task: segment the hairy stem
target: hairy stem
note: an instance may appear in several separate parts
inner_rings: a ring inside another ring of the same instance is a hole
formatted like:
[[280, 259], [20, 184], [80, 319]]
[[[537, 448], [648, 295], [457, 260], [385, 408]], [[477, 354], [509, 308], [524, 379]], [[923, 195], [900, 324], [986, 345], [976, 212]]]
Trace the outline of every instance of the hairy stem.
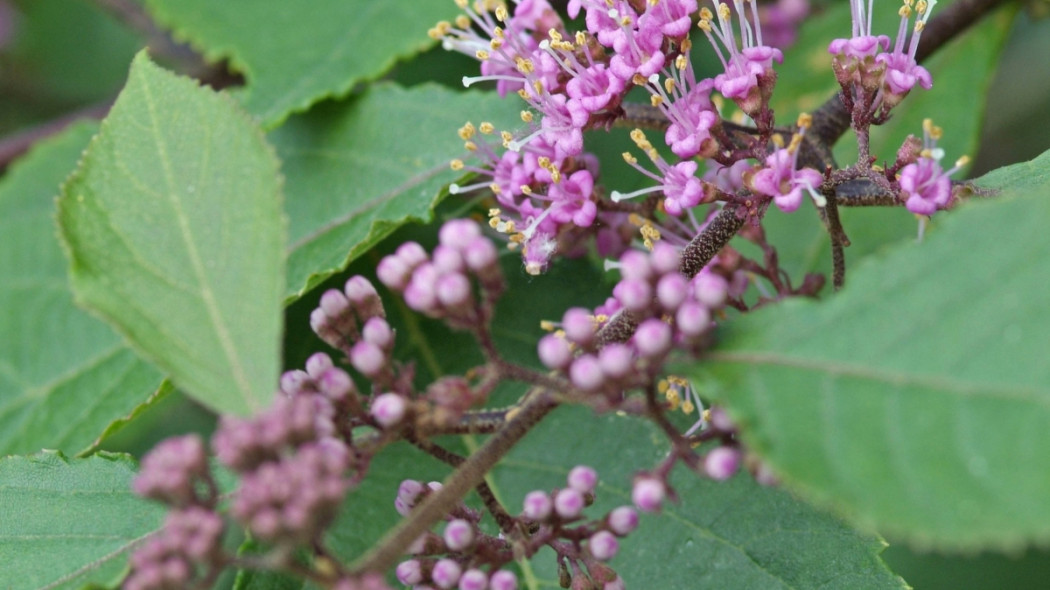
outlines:
[[380, 540], [374, 548], [351, 565], [350, 570], [357, 574], [373, 571], [383, 572], [389, 570], [404, 553], [408, 546], [440, 520], [472, 489], [482, 482], [486, 473], [545, 416], [557, 405], [551, 393], [542, 389], [534, 389], [515, 411], [510, 412], [506, 424], [492, 436], [454, 472], [443, 483], [443, 487], [426, 497], [410, 514]]

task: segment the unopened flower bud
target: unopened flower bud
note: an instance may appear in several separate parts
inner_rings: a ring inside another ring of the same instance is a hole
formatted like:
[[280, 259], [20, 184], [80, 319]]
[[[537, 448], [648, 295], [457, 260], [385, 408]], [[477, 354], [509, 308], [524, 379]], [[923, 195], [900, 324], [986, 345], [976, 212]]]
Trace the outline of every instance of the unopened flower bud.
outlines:
[[585, 500], [581, 492], [572, 488], [566, 488], [558, 491], [554, 498], [554, 510], [562, 519], [573, 519], [579, 516], [582, 512], [585, 505]]
[[666, 488], [662, 481], [651, 477], [641, 477], [635, 481], [632, 490], [632, 500], [636, 507], [644, 512], [654, 512], [659, 510], [666, 495]]
[[624, 536], [632, 532], [637, 528], [639, 519], [636, 511], [631, 506], [620, 506], [609, 513], [607, 521], [610, 530], [617, 535]]
[[413, 559], [400, 563], [397, 567], [395, 573], [397, 578], [402, 584], [409, 585], [414, 585], [423, 581], [422, 567], [418, 560]]
[[474, 531], [472, 526], [468, 521], [461, 519], [456, 519], [449, 522], [444, 531], [443, 539], [450, 550], [455, 551], [460, 551], [467, 548], [473, 543], [474, 537]]
[[517, 590], [518, 586], [516, 575], [509, 571], [504, 570], [500, 570], [494, 573], [493, 573], [489, 581], [490, 590]]
[[573, 359], [573, 355], [568, 343], [565, 339], [553, 334], [549, 334], [542, 337], [538, 344], [538, 355], [542, 363], [550, 369], [565, 369]]
[[532, 491], [527, 494], [523, 502], [523, 516], [528, 519], [538, 521], [546, 520], [550, 515], [553, 508], [553, 504], [550, 497], [547, 493], [540, 491]]
[[389, 428], [398, 424], [403, 419], [407, 409], [407, 405], [404, 399], [399, 395], [395, 393], [385, 393], [376, 397], [372, 403], [370, 412], [380, 426], [384, 428]]
[[567, 482], [570, 487], [584, 494], [593, 492], [598, 481], [598, 477], [596, 471], [590, 467], [581, 465], [573, 468], [569, 473], [567, 477]]
[[451, 559], [445, 558], [437, 561], [431, 573], [431, 579], [439, 588], [448, 589], [455, 587], [461, 576], [462, 570], [461, 566], [455, 561]]
[[721, 481], [729, 478], [736, 472], [739, 467], [740, 461], [740, 451], [735, 448], [722, 446], [714, 449], [707, 454], [704, 458], [703, 467], [706, 474], [713, 479]]
[[591, 554], [600, 561], [607, 561], [613, 558], [616, 554], [619, 547], [619, 543], [615, 536], [608, 531], [603, 530], [596, 533], [590, 537], [588, 544], [588, 548]]

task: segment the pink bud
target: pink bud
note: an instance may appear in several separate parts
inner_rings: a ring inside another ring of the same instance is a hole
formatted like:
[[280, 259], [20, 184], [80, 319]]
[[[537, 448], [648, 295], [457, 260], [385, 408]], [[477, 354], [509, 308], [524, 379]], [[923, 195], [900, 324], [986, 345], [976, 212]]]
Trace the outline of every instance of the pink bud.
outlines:
[[371, 414], [375, 419], [379, 425], [385, 428], [389, 428], [397, 424], [403, 419], [407, 409], [405, 400], [399, 395], [395, 393], [385, 393], [376, 397], [371, 406]]
[[615, 556], [619, 547], [618, 541], [612, 533], [603, 530], [596, 533], [590, 537], [588, 544], [588, 549], [593, 556], [600, 561], [607, 561]]
[[641, 477], [635, 481], [632, 490], [632, 500], [636, 507], [644, 512], [654, 512], [659, 510], [666, 495], [666, 489], [662, 481], [651, 477]]

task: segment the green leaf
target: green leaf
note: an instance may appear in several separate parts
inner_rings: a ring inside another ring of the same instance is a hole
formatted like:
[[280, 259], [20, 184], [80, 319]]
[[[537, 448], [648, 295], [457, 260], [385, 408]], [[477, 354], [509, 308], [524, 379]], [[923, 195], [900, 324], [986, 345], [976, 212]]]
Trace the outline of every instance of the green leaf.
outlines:
[[[934, 85], [930, 91], [916, 87], [895, 110], [889, 122], [872, 130], [871, 153], [892, 162], [900, 145], [909, 134], [922, 138], [922, 119], [930, 118], [945, 131], [939, 146], [945, 150], [948, 163], [964, 155], [975, 155], [983, 121], [984, 107], [1002, 48], [1017, 10], [1005, 7], [935, 53], [924, 65], [931, 73]], [[849, 3], [841, 2], [829, 7], [825, 13], [808, 20], [803, 27], [801, 41], [786, 54], [784, 66], [777, 66], [779, 80], [774, 99], [778, 121], [792, 122], [800, 111], [813, 111], [840, 90], [832, 73], [827, 46], [832, 38], [848, 36], [851, 25]], [[789, 216], [773, 210], [764, 223], [771, 243], [777, 245], [781, 260], [792, 277], [815, 271], [830, 273], [830, 242], [819, 219], [812, 212], [802, 211]], [[916, 236], [915, 218], [904, 209], [841, 208], [842, 222], [853, 244], [846, 251], [847, 262], [854, 262], [893, 243]], [[900, 23], [896, 4], [876, 4], [873, 32], [894, 36]], [[839, 165], [851, 165], [857, 159], [856, 138], [851, 130], [836, 145], [835, 152]], [[933, 13], [934, 18], [954, 2], [939, 2]]]
[[199, 400], [222, 412], [243, 414], [266, 405], [276, 385], [279, 366], [280, 303], [283, 286], [284, 233], [277, 159], [256, 127], [228, 98], [160, 69], [141, 53], [134, 61], [129, 81], [60, 198], [58, 220], [71, 260], [70, 275], [77, 300], [112, 323], [141, 352], [173, 377], [174, 383]]
[[457, 93], [431, 84], [406, 90], [390, 85], [380, 85], [344, 103], [323, 104], [304, 115], [293, 118], [269, 135], [284, 163], [291, 240], [288, 283], [291, 296], [301, 295], [366, 251], [409, 220], [430, 220], [436, 196], [460, 175], [449, 168], [451, 158], [466, 155], [456, 130], [470, 119], [492, 121], [497, 127], [513, 125], [521, 106], [519, 100], [501, 100], [493, 93]]
[[1044, 225], [1050, 217], [1050, 153], [987, 177], [978, 183], [1003, 190], [992, 202], [970, 203], [957, 212], [937, 216], [945, 221], [924, 243], [904, 245], [858, 267], [844, 290], [826, 302], [788, 301], [730, 323], [722, 332], [722, 342], [709, 360], [697, 366], [693, 376], [708, 382], [711, 394], [728, 404], [750, 444], [796, 489], [816, 501], [836, 507], [860, 525], [926, 545], [948, 548], [1016, 548], [1027, 542], [1050, 539], [1050, 438], [1050, 366], [1045, 359], [1050, 320], [1050, 300], [1045, 295], [1050, 268], [1050, 237]]
[[78, 588], [88, 583], [115, 584], [124, 574], [128, 557], [135, 544], [159, 527], [164, 513], [163, 508], [133, 495], [130, 485], [135, 471], [135, 463], [128, 456], [104, 453], [84, 459], [68, 459], [58, 452], [49, 451], [30, 457], [11, 456], [0, 460], [0, 554], [5, 588], [12, 590]]
[[75, 166], [79, 156], [98, 126], [83, 123], [39, 145], [15, 164], [0, 183], [0, 233], [7, 243], [0, 260], [0, 346], [0, 455], [33, 452], [45, 447], [78, 454], [115, 421], [133, 412], [158, 387], [162, 375], [134, 355], [106, 325], [76, 307], [67, 286], [66, 265], [53, 226], [54, 200], [61, 182]]
[[[832, 517], [818, 511], [778, 489], [759, 486], [749, 475], [741, 474], [722, 484], [699, 476], [682, 468], [675, 472], [672, 483], [681, 500], [678, 504], [668, 503], [660, 514], [642, 516], [639, 529], [621, 541], [619, 554], [608, 564], [624, 578], [627, 588], [707, 588], [905, 588], [903, 582], [889, 571], [878, 556], [885, 545], [880, 540], [856, 533]], [[669, 450], [665, 437], [651, 422], [613, 415], [595, 416], [590, 410], [578, 407], [559, 408], [528, 435], [492, 473], [498, 489], [503, 490], [505, 504], [512, 513], [518, 511], [525, 494], [534, 489], [547, 490], [565, 485], [565, 477], [574, 465], [585, 464], [597, 469], [600, 479], [595, 502], [584, 514], [595, 519], [618, 505], [630, 504], [630, 484], [636, 472], [654, 467]], [[532, 561], [543, 587], [558, 587], [553, 556], [541, 555]]]
[[413, 56], [434, 44], [425, 34], [438, 20], [451, 18], [456, 12], [452, 2], [419, 2], [415, 0], [313, 0], [308, 6], [283, 0], [147, 0], [146, 4], [159, 22], [173, 30], [177, 37], [186, 39], [211, 60], [229, 58], [233, 67], [245, 75], [249, 86], [242, 98], [245, 107], [270, 128], [280, 124], [290, 113], [303, 111], [324, 98], [346, 96], [358, 82], [374, 79], [393, 67], [397, 60]]

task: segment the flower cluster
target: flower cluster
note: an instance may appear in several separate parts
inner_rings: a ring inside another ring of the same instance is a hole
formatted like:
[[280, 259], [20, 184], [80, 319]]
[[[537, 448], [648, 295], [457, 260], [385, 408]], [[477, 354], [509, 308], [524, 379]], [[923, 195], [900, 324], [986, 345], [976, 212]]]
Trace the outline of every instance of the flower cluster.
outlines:
[[[580, 231], [627, 227], [626, 216], [615, 207], [605, 207], [595, 187], [597, 160], [583, 150], [583, 130], [601, 127], [623, 115], [622, 99], [633, 86], [645, 87], [653, 103], [669, 121], [664, 140], [678, 158], [712, 157], [723, 152], [721, 120], [710, 95], [716, 89], [767, 129], [773, 121], [768, 104], [776, 79], [772, 64], [783, 59], [780, 50], [763, 42], [757, 2], [734, 0], [736, 15], [728, 3], [714, 2], [714, 12], [692, 0], [662, 0], [658, 2], [630, 2], [626, 0], [572, 0], [568, 6], [569, 17], [584, 16], [586, 30], [570, 34], [546, 0], [517, 1], [510, 12], [503, 3], [457, 1], [465, 13], [453, 22], [439, 22], [429, 33], [449, 48], [478, 58], [483, 76], [464, 78], [465, 85], [494, 80], [501, 94], [516, 92], [530, 107], [521, 114], [529, 129], [523, 134], [499, 132], [490, 123], [467, 124], [459, 130], [467, 150], [480, 162], [476, 165], [454, 159], [452, 167], [481, 177], [475, 184], [451, 186], [451, 193], [487, 188], [499, 204], [491, 212], [491, 226], [507, 235], [511, 248], [520, 248], [527, 272], [542, 273], [555, 253], [570, 251]], [[698, 161], [667, 163], [645, 139], [636, 138], [659, 172], [642, 171], [661, 185], [650, 190], [664, 192], [663, 212], [677, 218], [710, 196], [697, 179]], [[698, 79], [691, 64], [689, 32], [699, 12], [698, 26], [707, 34], [724, 69], [711, 79]], [[624, 232], [606, 230], [600, 245], [606, 255], [622, 252]], [[628, 196], [613, 192], [614, 202]], [[739, 36], [734, 30], [733, 19], [739, 20]], [[805, 13], [795, 7], [790, 14]]]
[[[916, 62], [916, 53], [921, 35], [937, 0], [904, 0], [899, 12], [901, 20], [895, 43], [891, 51], [889, 36], [872, 34], [872, 1], [851, 0], [853, 27], [852, 37], [836, 39], [829, 44], [829, 51], [833, 56], [833, 67], [836, 77], [843, 90], [843, 98], [851, 109], [855, 103], [863, 112], [854, 114], [854, 118], [871, 116], [881, 111], [883, 116], [906, 96], [916, 84], [926, 89], [933, 87], [930, 73]], [[909, 27], [913, 32], [907, 42]], [[908, 27], [914, 15], [914, 26]]]
[[[547, 545], [556, 552], [563, 575], [573, 587], [595, 587], [610, 590], [623, 587], [622, 579], [604, 563], [614, 558], [619, 549], [619, 540], [637, 529], [639, 518], [635, 508], [621, 505], [597, 520], [585, 520], [584, 511], [594, 501], [599, 477], [594, 469], [583, 465], [572, 468], [566, 477], [566, 487], [550, 491], [536, 490], [525, 494], [521, 512], [499, 537], [488, 534], [478, 526], [480, 515], [461, 504], [447, 517], [443, 534], [428, 533], [411, 546], [413, 558], [402, 562], [396, 569], [398, 580], [415, 588], [433, 587], [466, 590], [502, 589], [513, 590], [518, 587], [514, 573], [500, 568], [512, 562], [520, 552], [529, 557]], [[435, 482], [428, 484], [406, 479], [399, 487], [394, 507], [403, 515], [410, 515], [413, 507], [441, 485]], [[531, 531], [527, 537], [520, 534], [526, 530]]]

